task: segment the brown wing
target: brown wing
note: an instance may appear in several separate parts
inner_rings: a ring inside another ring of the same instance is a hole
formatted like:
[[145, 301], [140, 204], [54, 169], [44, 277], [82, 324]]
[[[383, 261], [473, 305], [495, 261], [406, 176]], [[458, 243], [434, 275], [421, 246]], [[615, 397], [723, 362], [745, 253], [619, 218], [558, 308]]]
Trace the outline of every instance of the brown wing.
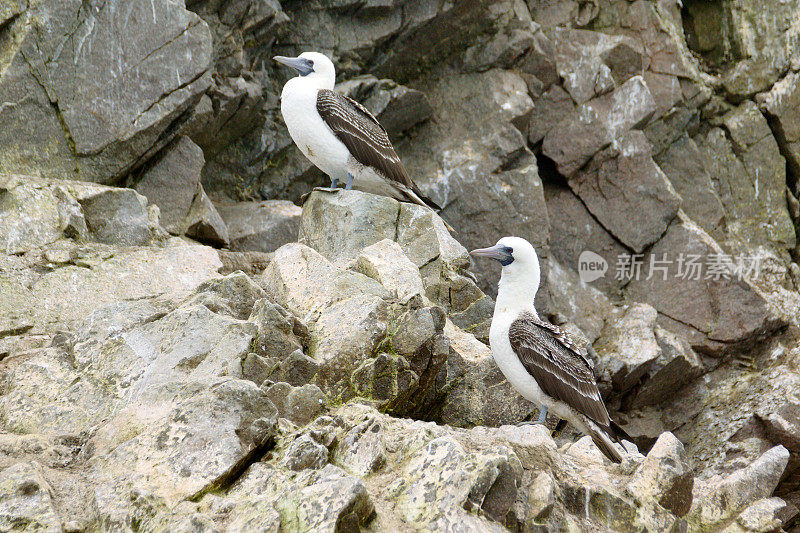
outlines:
[[531, 314], [526, 313], [522, 315], [510, 325], [509, 336], [511, 346], [525, 367], [546, 394], [565, 403], [603, 427], [608, 427], [610, 422], [608, 413], [598, 389], [591, 366], [564, 331], [553, 325], [542, 321]]
[[318, 92], [317, 101], [317, 110], [324, 122], [328, 125], [339, 140], [343, 142], [355, 159], [361, 164], [375, 169], [393, 183], [397, 189], [405, 193], [411, 201], [417, 202], [417, 198], [433, 209], [440, 210], [439, 206], [425, 196], [411, 179], [395, 151], [385, 130], [371, 113], [359, 103], [331, 90], [323, 89]]

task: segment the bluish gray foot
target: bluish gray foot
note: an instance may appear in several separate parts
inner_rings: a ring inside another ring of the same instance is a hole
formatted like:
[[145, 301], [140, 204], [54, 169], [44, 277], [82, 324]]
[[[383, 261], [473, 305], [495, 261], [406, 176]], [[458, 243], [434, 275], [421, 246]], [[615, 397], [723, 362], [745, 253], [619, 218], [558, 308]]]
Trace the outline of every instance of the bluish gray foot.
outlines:
[[354, 178], [352, 174], [348, 173], [348, 176], [345, 188], [345, 190], [351, 190]]
[[548, 409], [546, 406], [542, 406], [539, 416], [536, 421], [526, 421], [519, 424], [520, 425], [546, 425]]
[[330, 188], [333, 189], [338, 187], [338, 182], [339, 182], [338, 178], [333, 178], [331, 182]]

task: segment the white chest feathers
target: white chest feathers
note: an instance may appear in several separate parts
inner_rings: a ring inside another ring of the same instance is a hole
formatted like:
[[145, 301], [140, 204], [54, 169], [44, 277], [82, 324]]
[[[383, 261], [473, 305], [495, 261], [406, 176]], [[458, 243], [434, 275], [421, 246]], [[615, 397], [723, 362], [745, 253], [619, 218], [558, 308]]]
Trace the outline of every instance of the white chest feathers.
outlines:
[[332, 178], [346, 180], [349, 152], [343, 143], [338, 139], [324, 122], [317, 111], [317, 96], [319, 89], [303, 83], [304, 79], [299, 77], [289, 80], [284, 86], [281, 97], [281, 112], [290, 135], [292, 139], [304, 155], [316, 166]]
[[495, 312], [490, 329], [490, 344], [495, 361], [502, 373], [512, 386], [525, 398], [539, 405], [550, 405], [549, 399], [544, 395], [538, 384], [525, 368], [511, 346], [509, 335], [510, 324], [517, 318], [518, 313], [501, 313]]

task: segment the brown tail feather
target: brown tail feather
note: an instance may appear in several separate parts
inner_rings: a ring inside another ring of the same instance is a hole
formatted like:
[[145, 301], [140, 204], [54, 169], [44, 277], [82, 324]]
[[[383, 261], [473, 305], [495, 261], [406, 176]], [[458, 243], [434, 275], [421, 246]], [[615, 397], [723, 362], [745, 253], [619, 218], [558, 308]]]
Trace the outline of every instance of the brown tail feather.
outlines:
[[604, 455], [610, 460], [615, 463], [621, 463], [623, 458], [622, 456], [615, 446], [613, 441], [614, 437], [611, 427], [601, 427], [597, 424], [589, 420], [588, 426], [592, 433], [591, 437], [593, 441]]

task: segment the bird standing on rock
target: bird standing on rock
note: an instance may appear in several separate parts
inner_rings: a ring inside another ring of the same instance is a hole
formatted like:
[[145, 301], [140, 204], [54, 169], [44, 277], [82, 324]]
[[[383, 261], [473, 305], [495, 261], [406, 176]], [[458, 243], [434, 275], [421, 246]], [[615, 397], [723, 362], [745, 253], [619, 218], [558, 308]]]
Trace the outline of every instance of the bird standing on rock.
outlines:
[[596, 384], [592, 363], [581, 349], [558, 327], [540, 319], [533, 303], [540, 284], [540, 269], [538, 257], [532, 245], [524, 239], [517, 237], [503, 237], [495, 246], [471, 251], [472, 256], [492, 258], [500, 262], [502, 267], [494, 313], [490, 329], [490, 343], [495, 361], [506, 378], [523, 397], [541, 406], [541, 413], [538, 422], [544, 424], [548, 410], [570, 423], [584, 434], [589, 435], [605, 456], [615, 463], [622, 462], [622, 456], [614, 444], [621, 438], [631, 439], [610, 418]]
[[275, 56], [275, 60], [296, 70], [298, 74], [284, 85], [281, 96], [281, 112], [291, 137], [303, 154], [332, 179], [331, 190], [342, 180], [346, 182], [345, 190], [351, 189], [355, 180], [359, 189], [440, 210], [439, 206], [425, 196], [410, 177], [395, 151], [385, 130], [371, 113], [357, 102], [332, 90], [335, 82], [335, 70], [332, 61], [322, 53], [306, 52], [295, 58]]

